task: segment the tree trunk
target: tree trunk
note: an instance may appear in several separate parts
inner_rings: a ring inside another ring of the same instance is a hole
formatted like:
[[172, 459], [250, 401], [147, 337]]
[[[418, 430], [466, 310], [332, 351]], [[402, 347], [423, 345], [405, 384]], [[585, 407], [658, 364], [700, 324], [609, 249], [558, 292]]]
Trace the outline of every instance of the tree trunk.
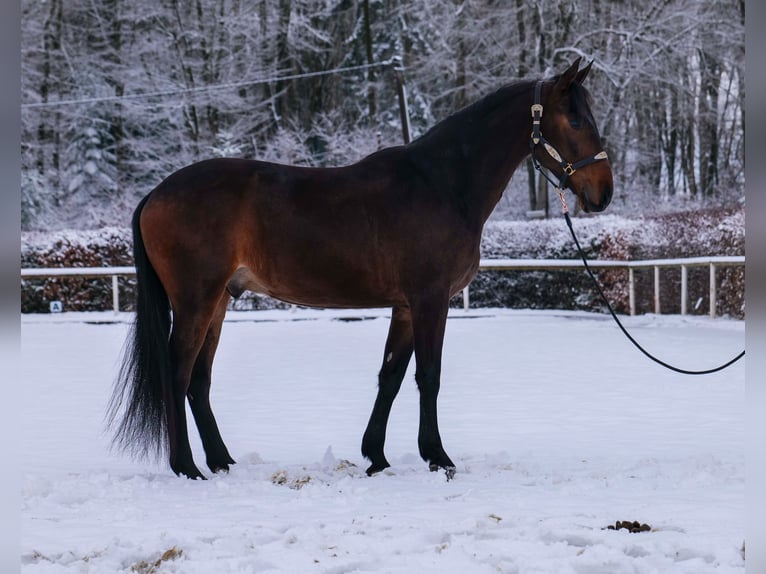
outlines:
[[[293, 64], [290, 57], [289, 40], [289, 29], [292, 6], [290, 0], [279, 0], [279, 16], [278, 20], [276, 65], [277, 71], [277, 75], [282, 75], [286, 72], [292, 72]], [[284, 116], [289, 108], [290, 84], [283, 81], [276, 81], [275, 108], [276, 115], [275, 119], [279, 127], [283, 125]]]
[[468, 9], [467, 3], [463, 0], [452, 0], [456, 7], [457, 14], [455, 27], [456, 31], [455, 81], [454, 101], [453, 106], [455, 110], [463, 108], [467, 105], [466, 82], [466, 64], [467, 50], [463, 33], [466, 22], [466, 12]]
[[372, 67], [374, 63], [373, 52], [373, 41], [371, 27], [369, 0], [362, 0], [365, 53], [368, 66], [367, 75], [368, 86], [367, 90], [368, 112], [370, 121], [373, 125], [376, 120], [376, 101], [375, 78], [375, 73]]
[[[44, 53], [43, 58], [42, 81], [40, 87], [41, 102], [48, 103], [52, 91], [58, 91], [59, 86], [54, 74], [54, 69], [59, 62], [62, 48], [62, 35], [63, 23], [62, 0], [51, 0], [50, 10], [46, 19], [43, 33]], [[48, 170], [48, 156], [50, 160], [50, 168], [54, 173], [58, 173], [60, 169], [60, 135], [58, 127], [60, 122], [60, 114], [55, 108], [53, 112], [41, 111], [38, 127], [39, 150], [37, 164], [37, 170], [41, 176], [45, 176]]]
[[671, 197], [676, 195], [675, 177], [676, 169], [676, 162], [678, 150], [678, 120], [679, 116], [678, 101], [678, 95], [676, 91], [672, 89], [669, 96], [669, 121], [666, 127], [667, 141], [665, 149], [666, 166], [667, 174], [667, 193]]
[[720, 80], [720, 66], [715, 56], [703, 51], [700, 55], [702, 75], [699, 95], [700, 125], [700, 191], [704, 197], [715, 196], [718, 183], [718, 158], [719, 154], [718, 123], [718, 108]]
[[[524, 16], [525, 12], [525, 0], [516, 0], [516, 16], [518, 39], [518, 44], [520, 48], [518, 71], [518, 77], [522, 79], [527, 77], [530, 71], [530, 67], [528, 64], [529, 57], [527, 47], [526, 28]], [[537, 209], [536, 184], [536, 178], [537, 174], [532, 161], [530, 157], [525, 163], [527, 178], [527, 190], [530, 211]]]
[[[110, 20], [110, 48], [108, 53], [111, 66], [109, 72], [108, 82], [112, 87], [115, 96], [119, 98], [123, 96], [125, 91], [125, 85], [120, 73], [123, 67], [122, 58], [122, 25], [120, 0], [109, 0], [106, 4], [106, 13]], [[126, 156], [123, 108], [121, 102], [117, 100], [114, 109], [110, 130], [110, 135], [114, 148], [114, 163], [116, 178], [115, 182], [119, 191], [126, 182], [123, 181], [125, 170]]]

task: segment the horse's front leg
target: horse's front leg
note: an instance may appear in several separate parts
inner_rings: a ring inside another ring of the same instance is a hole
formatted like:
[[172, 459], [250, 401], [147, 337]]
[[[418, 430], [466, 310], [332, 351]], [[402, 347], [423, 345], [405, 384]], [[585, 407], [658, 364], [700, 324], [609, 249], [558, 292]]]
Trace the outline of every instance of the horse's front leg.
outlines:
[[384, 454], [384, 446], [386, 434], [386, 429], [393, 402], [399, 391], [413, 351], [413, 341], [411, 315], [408, 307], [395, 307], [392, 311], [392, 316], [387, 340], [385, 345], [383, 362], [379, 375], [379, 381], [377, 397], [362, 442], [362, 454], [372, 462], [366, 473], [370, 475], [381, 471], [390, 466]]
[[455, 466], [443, 448], [438, 426], [437, 407], [437, 399], [440, 387], [441, 359], [449, 302], [449, 296], [425, 298], [412, 305], [414, 342], [414, 349], [416, 361], [416, 380], [420, 394], [420, 417], [418, 443], [421, 456], [429, 465], [431, 472], [443, 468], [449, 481], [455, 475]]

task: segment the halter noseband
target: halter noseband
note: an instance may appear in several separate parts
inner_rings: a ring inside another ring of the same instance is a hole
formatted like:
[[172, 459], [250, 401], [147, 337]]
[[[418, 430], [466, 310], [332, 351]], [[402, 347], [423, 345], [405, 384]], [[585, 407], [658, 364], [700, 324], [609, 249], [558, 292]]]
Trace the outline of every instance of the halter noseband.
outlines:
[[[538, 81], [535, 86], [534, 103], [531, 107], [531, 112], [533, 120], [533, 129], [530, 140], [530, 151], [534, 167], [559, 191], [564, 189], [570, 176], [583, 167], [604, 160], [608, 159], [606, 151], [602, 151], [573, 163], [567, 162], [555, 147], [541, 134], [541, 121], [543, 110], [541, 102], [541, 93], [542, 81]], [[548, 154], [561, 166], [563, 173], [556, 183], [543, 169], [535, 154], [536, 146], [541, 143]]]

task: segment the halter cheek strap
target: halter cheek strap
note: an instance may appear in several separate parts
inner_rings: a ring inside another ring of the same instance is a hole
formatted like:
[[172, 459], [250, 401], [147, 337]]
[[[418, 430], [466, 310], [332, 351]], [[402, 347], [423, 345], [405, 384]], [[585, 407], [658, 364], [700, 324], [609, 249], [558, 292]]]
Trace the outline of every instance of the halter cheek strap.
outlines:
[[[534, 166], [556, 189], [564, 189], [570, 176], [574, 174], [578, 169], [599, 161], [608, 159], [607, 153], [603, 150], [595, 154], [572, 163], [565, 160], [560, 152], [541, 134], [541, 122], [543, 111], [543, 107], [541, 103], [541, 95], [542, 81], [538, 81], [535, 86], [534, 97], [534, 102], [531, 107], [532, 123], [533, 127], [530, 142], [530, 151]], [[536, 149], [540, 143], [551, 158], [557, 161], [562, 170], [562, 175], [558, 176], [559, 181], [555, 182], [543, 169], [535, 154]]]

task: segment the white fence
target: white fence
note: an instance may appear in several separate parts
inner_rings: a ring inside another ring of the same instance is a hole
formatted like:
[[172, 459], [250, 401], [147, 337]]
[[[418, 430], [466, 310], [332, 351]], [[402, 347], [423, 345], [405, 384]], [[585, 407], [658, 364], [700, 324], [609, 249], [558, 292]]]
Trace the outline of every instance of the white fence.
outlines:
[[[692, 258], [631, 261], [596, 260], [588, 262], [591, 269], [627, 269], [629, 276], [629, 306], [631, 315], [636, 315], [635, 287], [634, 273], [636, 269], [654, 269], [654, 313], [661, 313], [660, 288], [660, 271], [665, 268], [681, 268], [681, 315], [687, 314], [688, 286], [687, 273], [689, 267], [708, 267], [710, 279], [709, 316], [716, 317], [716, 268], [728, 266], [744, 266], [745, 256], [710, 256]], [[130, 277], [135, 275], [134, 267], [54, 268], [31, 268], [21, 269], [21, 279], [79, 277], [111, 277], [112, 284], [113, 306], [115, 313], [119, 311], [119, 296], [118, 283], [119, 277]], [[582, 269], [584, 264], [579, 260], [493, 259], [481, 259], [479, 271], [550, 271]], [[465, 310], [469, 308], [470, 298], [469, 286], [463, 290], [463, 301]]]
[[[681, 315], [688, 313], [688, 267], [708, 267], [710, 279], [709, 313], [712, 318], [716, 316], [716, 268], [726, 266], [745, 266], [745, 256], [709, 256], [702, 257], [632, 261], [596, 260], [587, 262], [591, 269], [627, 269], [629, 277], [629, 306], [631, 315], [636, 315], [635, 284], [635, 269], [654, 269], [654, 313], [661, 313], [660, 288], [660, 271], [664, 268], [681, 268]], [[582, 260], [550, 260], [498, 259], [481, 259], [480, 270], [542, 270], [546, 271], [583, 269]], [[467, 310], [469, 304], [469, 287], [463, 291], [464, 306]]]

